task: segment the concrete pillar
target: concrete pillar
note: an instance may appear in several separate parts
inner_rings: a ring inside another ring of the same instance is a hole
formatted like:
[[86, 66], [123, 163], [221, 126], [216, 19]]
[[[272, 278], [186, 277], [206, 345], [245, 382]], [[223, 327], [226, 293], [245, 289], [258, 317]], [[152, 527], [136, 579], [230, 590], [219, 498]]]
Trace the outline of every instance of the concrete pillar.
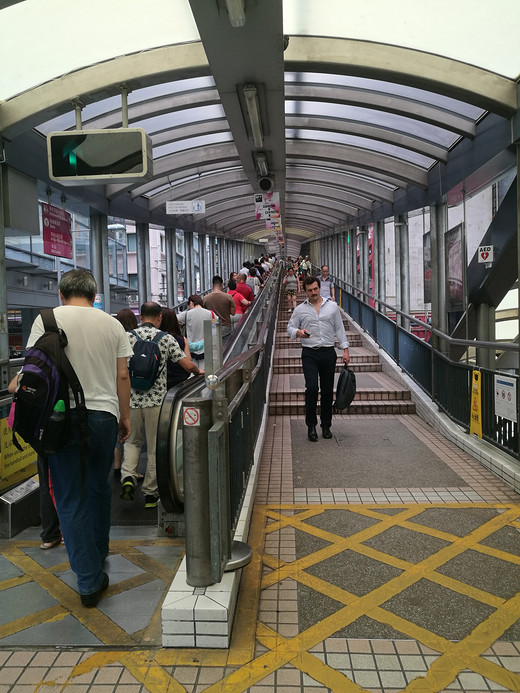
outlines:
[[109, 272], [108, 261], [109, 263], [108, 239], [107, 216], [103, 214], [95, 213], [90, 213], [90, 260], [92, 273], [96, 281], [98, 293], [103, 295], [104, 312], [111, 313], [111, 302]]
[[[474, 306], [475, 310], [476, 341], [486, 341], [495, 342], [495, 307], [487, 304], [479, 304]], [[477, 366], [489, 369], [494, 369], [495, 365], [496, 351], [485, 348], [476, 348], [476, 360]]]
[[[445, 263], [444, 235], [447, 229], [447, 205], [444, 198], [437, 203], [430, 206], [431, 260], [431, 315], [432, 327], [446, 333], [447, 327]], [[443, 353], [447, 353], [447, 346], [444, 340], [440, 340], [433, 334], [432, 339], [432, 345]]]
[[[408, 219], [406, 215], [397, 215], [394, 221], [396, 229], [396, 234], [399, 238], [400, 266], [400, 274], [397, 275], [400, 286], [399, 292], [400, 300], [400, 309], [406, 313], [410, 314], [410, 286], [409, 257], [409, 238]], [[406, 330], [410, 330], [410, 321], [404, 318], [400, 322], [401, 326]]]
[[151, 294], [150, 263], [149, 223], [136, 223], [136, 255], [137, 267], [138, 289], [138, 296], [139, 308], [145, 302], [150, 300]]
[[170, 308], [171, 307], [177, 304], [176, 284], [175, 257], [175, 230], [172, 228], [165, 228], [165, 249], [166, 271], [166, 282], [167, 304]]
[[[5, 227], [3, 209], [3, 205], [0, 200], [0, 359], [2, 364], [0, 371], [1, 375], [0, 380], [1, 389], [6, 389], [9, 383], [9, 372], [8, 368], [9, 350], [8, 324], [7, 313], [7, 279], [5, 249]], [[3, 190], [2, 173], [4, 167], [0, 164], [0, 190]]]
[[[375, 254], [374, 260], [375, 270], [375, 278], [374, 276], [376, 294], [379, 300], [385, 302], [386, 300], [386, 260], [385, 237], [385, 225], [384, 220], [374, 223], [374, 240], [375, 246], [373, 251]], [[379, 306], [380, 312], [386, 313], [385, 306]]]
[[193, 255], [193, 233], [190, 231], [184, 231], [184, 242], [185, 264], [185, 287], [184, 285], [185, 299], [194, 292], [194, 278]]

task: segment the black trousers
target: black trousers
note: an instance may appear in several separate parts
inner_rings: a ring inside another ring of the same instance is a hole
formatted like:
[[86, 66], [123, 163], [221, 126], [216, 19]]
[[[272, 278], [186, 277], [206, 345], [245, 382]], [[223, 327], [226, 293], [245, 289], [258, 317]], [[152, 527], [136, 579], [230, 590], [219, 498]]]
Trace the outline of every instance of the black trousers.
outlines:
[[42, 528], [41, 537], [43, 542], [52, 542], [61, 537], [60, 527], [57, 513], [54, 502], [51, 496], [49, 485], [49, 474], [47, 458], [37, 455], [37, 466], [40, 490], [39, 492], [40, 506], [40, 512]]
[[302, 347], [302, 362], [305, 381], [305, 410], [307, 426], [316, 426], [317, 422], [316, 407], [317, 409], [318, 392], [321, 391], [320, 412], [321, 425], [330, 427], [332, 422], [332, 416], [334, 389], [334, 378], [337, 359], [337, 354], [334, 347], [315, 349]]

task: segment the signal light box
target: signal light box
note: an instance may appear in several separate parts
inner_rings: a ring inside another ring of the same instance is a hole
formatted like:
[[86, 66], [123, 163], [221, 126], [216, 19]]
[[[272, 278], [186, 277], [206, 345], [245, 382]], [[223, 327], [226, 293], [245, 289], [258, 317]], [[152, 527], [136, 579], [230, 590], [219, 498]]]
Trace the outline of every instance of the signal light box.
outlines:
[[50, 179], [66, 185], [97, 184], [109, 181], [117, 183], [144, 181], [149, 180], [153, 177], [153, 157], [151, 140], [142, 128], [121, 128], [119, 129], [89, 130], [79, 130], [49, 133], [47, 137], [47, 148]]

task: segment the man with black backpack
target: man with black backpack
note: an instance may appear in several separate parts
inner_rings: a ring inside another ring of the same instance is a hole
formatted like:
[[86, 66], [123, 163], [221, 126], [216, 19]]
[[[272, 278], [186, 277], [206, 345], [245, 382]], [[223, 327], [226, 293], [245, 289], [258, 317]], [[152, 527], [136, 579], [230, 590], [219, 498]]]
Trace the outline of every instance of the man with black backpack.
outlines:
[[[109, 478], [118, 431], [120, 440], [125, 440], [130, 431], [130, 413], [129, 408], [130, 386], [127, 363], [131, 350], [126, 332], [117, 320], [93, 306], [97, 288], [93, 276], [85, 269], [75, 269], [63, 274], [59, 284], [59, 289], [62, 305], [54, 309], [55, 325], [45, 324], [40, 315], [35, 319], [27, 344], [27, 350], [35, 346], [40, 337], [53, 329], [58, 331], [65, 345], [64, 351], [79, 382], [84, 399], [78, 400], [75, 387], [69, 405], [67, 388], [54, 407], [56, 417], [67, 416], [69, 432], [67, 436], [62, 436], [48, 455], [48, 463], [59, 520], [71, 568], [77, 576], [78, 588], [83, 606], [94, 607], [109, 584], [108, 576], [103, 570], [103, 563], [109, 551], [109, 539], [112, 491]], [[18, 388], [27, 388], [24, 382], [25, 363], [20, 374]], [[65, 371], [70, 388], [72, 384], [70, 375]]]
[[145, 508], [149, 509], [156, 508], [159, 498], [156, 471], [156, 442], [157, 428], [161, 405], [166, 393], [167, 371], [166, 364], [169, 359], [180, 364], [186, 371], [197, 375], [204, 373], [198, 367], [179, 347], [177, 342], [173, 336], [159, 329], [162, 321], [162, 308], [157, 302], [146, 302], [141, 306], [140, 313], [141, 326], [127, 333], [133, 350], [129, 363], [129, 369], [131, 385], [130, 416], [132, 431], [124, 446], [124, 455], [121, 473], [122, 482], [121, 499], [130, 501], [134, 499], [140, 453], [145, 439], [147, 447], [147, 465], [142, 487], [142, 491], [145, 497]]

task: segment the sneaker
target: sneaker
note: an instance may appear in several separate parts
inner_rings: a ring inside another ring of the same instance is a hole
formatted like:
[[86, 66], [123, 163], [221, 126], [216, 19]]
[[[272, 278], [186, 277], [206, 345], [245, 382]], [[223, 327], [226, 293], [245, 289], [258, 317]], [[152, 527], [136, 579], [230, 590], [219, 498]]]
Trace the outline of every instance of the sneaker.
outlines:
[[96, 606], [100, 598], [102, 593], [108, 588], [109, 584], [109, 578], [107, 573], [103, 573], [103, 580], [100, 588], [96, 591], [92, 593], [80, 595], [82, 605], [87, 608], [92, 608]]
[[134, 499], [135, 487], [135, 483], [132, 477], [126, 477], [122, 483], [122, 488], [120, 498], [126, 501], [131, 501]]
[[152, 509], [157, 507], [158, 503], [158, 498], [152, 495], [145, 495], [145, 509]]

